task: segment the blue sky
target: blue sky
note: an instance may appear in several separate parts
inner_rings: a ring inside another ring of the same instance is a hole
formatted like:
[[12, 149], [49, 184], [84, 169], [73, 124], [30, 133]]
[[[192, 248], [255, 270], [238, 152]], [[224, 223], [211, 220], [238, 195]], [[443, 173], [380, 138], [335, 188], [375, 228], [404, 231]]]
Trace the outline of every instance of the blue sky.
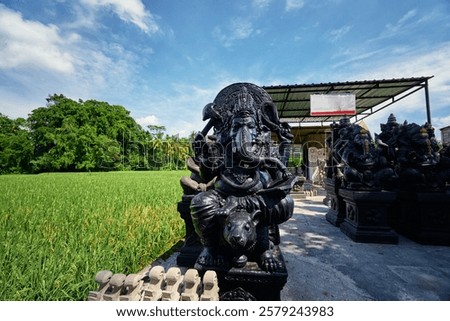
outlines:
[[[212, 101], [222, 88], [234, 82], [251, 82], [261, 86], [431, 76], [430, 91], [432, 123], [437, 129], [450, 125], [450, 0], [365, 0], [121, 0], [44, 0], [38, 1], [20, 0], [0, 1], [0, 112], [12, 118], [25, 117], [34, 109], [45, 105], [48, 94], [59, 93], [76, 100], [96, 99], [124, 106], [141, 125], [155, 124], [166, 126], [168, 133], [184, 136], [202, 129], [201, 113], [204, 105]], [[379, 122], [385, 122], [389, 113], [393, 112], [401, 123], [405, 120], [422, 124], [426, 121], [424, 93], [420, 92], [366, 119], [371, 132], [379, 132]]]

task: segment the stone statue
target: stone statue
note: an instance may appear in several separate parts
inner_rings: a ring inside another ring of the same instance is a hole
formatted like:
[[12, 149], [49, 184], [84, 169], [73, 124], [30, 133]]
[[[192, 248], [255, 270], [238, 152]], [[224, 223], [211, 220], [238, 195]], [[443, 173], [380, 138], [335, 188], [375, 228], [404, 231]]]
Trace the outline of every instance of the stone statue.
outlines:
[[435, 190], [439, 188], [439, 179], [437, 175], [437, 170], [440, 159], [439, 149], [434, 135], [434, 131], [428, 123], [421, 126], [415, 123], [409, 123], [405, 122], [400, 128], [397, 138], [396, 158], [397, 162], [397, 170], [399, 177], [400, 189], [417, 190]]
[[[248, 260], [257, 262], [262, 270], [271, 272], [278, 270], [279, 264], [273, 247], [279, 243], [278, 225], [292, 217], [294, 203], [289, 193], [296, 181], [295, 177], [290, 174], [285, 165], [292, 137], [288, 124], [281, 123], [271, 98], [261, 87], [248, 83], [237, 83], [224, 88], [217, 96], [213, 102], [205, 106], [203, 112], [203, 120], [208, 122], [204, 129], [196, 135], [193, 145], [195, 156], [192, 161], [197, 165], [198, 178], [188, 179], [185, 183], [198, 191], [190, 203], [192, 220], [195, 230], [199, 237], [203, 248], [194, 266], [199, 270], [214, 269], [225, 269], [245, 266]], [[278, 150], [272, 150], [272, 134], [277, 136], [280, 144]], [[208, 135], [212, 128], [213, 133]]]
[[396, 117], [391, 113], [388, 119], [386, 124], [380, 124], [381, 134], [375, 134], [375, 142], [377, 145], [377, 147], [381, 161], [386, 163], [393, 167], [396, 162], [395, 156], [397, 138], [400, 130], [400, 125], [397, 121]]
[[347, 117], [343, 117], [338, 123], [334, 123], [331, 125], [332, 135], [327, 139], [326, 143], [330, 151], [329, 158], [327, 162], [327, 178], [333, 179], [340, 187], [343, 177], [343, 163], [342, 159], [343, 151], [346, 147], [349, 142], [352, 138], [353, 126], [350, 122], [350, 119]]
[[358, 188], [360, 189], [366, 187], [370, 188], [374, 186], [375, 180], [373, 175], [374, 173], [375, 159], [374, 146], [369, 133], [367, 130], [357, 125], [353, 125], [351, 133], [352, 136], [343, 150], [342, 155], [342, 160], [345, 164], [344, 175], [344, 181], [347, 188]]
[[440, 156], [440, 160], [438, 166], [438, 175], [439, 181], [438, 183], [444, 191], [446, 189], [450, 191], [450, 144], [445, 144], [439, 152]]
[[[372, 137], [369, 131], [357, 124], [352, 124], [346, 116], [337, 123], [332, 125], [332, 137], [326, 142], [331, 150], [330, 157], [328, 161], [328, 177], [333, 179], [334, 183], [345, 188], [354, 189], [362, 189], [371, 190], [390, 189], [395, 183], [396, 176], [393, 167], [393, 163], [387, 161], [390, 152], [385, 152], [382, 150], [378, 150]], [[382, 135], [377, 135], [379, 145], [389, 146], [381, 141]]]

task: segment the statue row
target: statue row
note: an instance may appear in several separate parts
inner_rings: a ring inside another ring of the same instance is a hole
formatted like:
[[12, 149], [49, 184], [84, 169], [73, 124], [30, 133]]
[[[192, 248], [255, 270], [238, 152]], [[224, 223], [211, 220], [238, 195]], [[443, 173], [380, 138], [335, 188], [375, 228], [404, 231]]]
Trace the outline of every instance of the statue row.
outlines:
[[332, 133], [326, 142], [330, 151], [327, 167], [327, 177], [334, 180], [335, 184], [348, 189], [391, 190], [443, 191], [450, 182], [450, 150], [448, 146], [440, 147], [436, 139], [433, 127], [428, 123], [421, 125], [406, 122], [399, 124], [392, 113], [386, 123], [380, 125], [381, 132], [373, 139], [369, 131], [360, 125], [350, 123], [349, 118], [343, 118], [337, 123], [332, 123]]

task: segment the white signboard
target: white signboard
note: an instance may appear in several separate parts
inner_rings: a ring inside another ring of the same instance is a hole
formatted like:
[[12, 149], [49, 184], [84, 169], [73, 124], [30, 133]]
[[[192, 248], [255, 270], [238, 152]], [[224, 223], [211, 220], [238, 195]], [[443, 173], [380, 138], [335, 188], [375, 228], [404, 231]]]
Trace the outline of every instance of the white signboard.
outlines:
[[344, 115], [356, 115], [356, 99], [354, 94], [347, 94], [313, 94], [310, 96], [311, 110], [311, 116], [321, 116]]

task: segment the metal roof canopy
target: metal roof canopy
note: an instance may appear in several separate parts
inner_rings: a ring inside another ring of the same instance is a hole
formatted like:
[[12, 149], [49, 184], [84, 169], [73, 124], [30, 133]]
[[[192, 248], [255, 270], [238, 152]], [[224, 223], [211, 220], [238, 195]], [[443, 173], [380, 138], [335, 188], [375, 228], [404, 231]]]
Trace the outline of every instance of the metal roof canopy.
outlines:
[[355, 94], [356, 100], [356, 115], [352, 115], [355, 122], [363, 119], [391, 105], [423, 88], [425, 92], [426, 111], [427, 115], [427, 120], [431, 125], [431, 119], [428, 88], [428, 82], [433, 76], [428, 77], [406, 78], [397, 79], [343, 82], [312, 84], [294, 85], [262, 86], [268, 92], [276, 106], [281, 121], [292, 123], [321, 123], [322, 126], [329, 123], [339, 120], [343, 116], [310, 116], [310, 94], [351, 93]]

